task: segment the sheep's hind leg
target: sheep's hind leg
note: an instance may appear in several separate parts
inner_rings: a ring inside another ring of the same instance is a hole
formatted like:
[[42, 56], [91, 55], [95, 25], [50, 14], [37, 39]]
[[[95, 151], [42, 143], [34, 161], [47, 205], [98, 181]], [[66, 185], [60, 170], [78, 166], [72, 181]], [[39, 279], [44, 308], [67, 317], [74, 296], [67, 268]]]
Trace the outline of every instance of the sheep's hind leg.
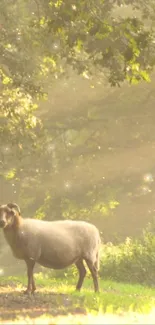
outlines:
[[83, 265], [83, 260], [81, 259], [79, 260], [78, 260], [75, 264], [79, 272], [79, 276], [78, 283], [77, 282], [76, 290], [80, 291], [81, 288], [86, 274], [86, 270], [84, 264]]
[[90, 260], [85, 259], [85, 260], [90, 271], [93, 279], [94, 287], [95, 292], [99, 292], [98, 276], [98, 271], [96, 263], [94, 263]]

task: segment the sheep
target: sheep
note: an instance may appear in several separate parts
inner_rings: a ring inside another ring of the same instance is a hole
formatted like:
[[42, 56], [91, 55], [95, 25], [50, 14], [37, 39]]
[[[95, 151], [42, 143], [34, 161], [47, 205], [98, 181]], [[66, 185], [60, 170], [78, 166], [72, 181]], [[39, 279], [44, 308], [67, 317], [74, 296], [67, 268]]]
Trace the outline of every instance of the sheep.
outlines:
[[28, 282], [25, 294], [33, 293], [36, 289], [35, 283], [33, 275], [33, 270], [36, 263], [48, 268], [57, 269], [63, 269], [72, 265], [75, 264], [78, 270], [79, 276], [78, 281], [76, 286], [76, 290], [80, 290], [86, 275], [86, 269], [84, 265], [84, 260], [92, 276], [95, 292], [99, 291], [98, 277], [99, 263], [99, 250], [101, 241], [98, 229], [93, 224], [83, 221], [64, 220], [52, 221], [48, 221], [26, 218], [25, 220], [21, 215], [20, 207], [15, 203], [8, 203], [10, 204], [0, 205], [0, 228], [3, 229], [6, 240], [11, 248], [13, 255], [17, 258], [25, 261], [27, 266], [27, 272]]

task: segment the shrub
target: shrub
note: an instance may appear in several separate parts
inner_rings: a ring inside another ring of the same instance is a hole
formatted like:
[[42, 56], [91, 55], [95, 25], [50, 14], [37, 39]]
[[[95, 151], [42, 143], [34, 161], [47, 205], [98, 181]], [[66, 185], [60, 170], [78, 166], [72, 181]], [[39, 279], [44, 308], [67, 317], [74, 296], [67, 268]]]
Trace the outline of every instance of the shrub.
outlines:
[[102, 246], [101, 258], [100, 275], [102, 278], [116, 280], [116, 281], [136, 283], [155, 284], [155, 237], [153, 229], [154, 225], [149, 224], [147, 228], [140, 239], [136, 239], [126, 238], [125, 242], [115, 246], [111, 243]]

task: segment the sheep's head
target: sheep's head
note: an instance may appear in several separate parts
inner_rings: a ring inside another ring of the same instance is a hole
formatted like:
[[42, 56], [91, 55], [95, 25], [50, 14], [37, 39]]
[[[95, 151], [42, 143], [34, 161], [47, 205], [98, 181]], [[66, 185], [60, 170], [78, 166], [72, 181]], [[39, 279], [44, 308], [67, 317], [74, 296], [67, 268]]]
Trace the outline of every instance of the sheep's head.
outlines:
[[0, 205], [0, 228], [6, 228], [8, 226], [13, 224], [14, 220], [14, 219], [18, 212], [18, 215], [20, 215], [20, 209], [17, 204], [13, 203], [10, 203], [6, 205]]

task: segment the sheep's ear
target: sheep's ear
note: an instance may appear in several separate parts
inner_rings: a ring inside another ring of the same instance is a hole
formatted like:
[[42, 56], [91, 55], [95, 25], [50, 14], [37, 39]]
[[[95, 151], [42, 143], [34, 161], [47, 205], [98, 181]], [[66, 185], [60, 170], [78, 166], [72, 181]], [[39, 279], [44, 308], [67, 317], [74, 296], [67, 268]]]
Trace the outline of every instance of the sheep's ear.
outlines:
[[19, 206], [15, 203], [8, 203], [7, 206], [11, 209], [15, 209], [19, 214], [20, 216], [21, 212]]

